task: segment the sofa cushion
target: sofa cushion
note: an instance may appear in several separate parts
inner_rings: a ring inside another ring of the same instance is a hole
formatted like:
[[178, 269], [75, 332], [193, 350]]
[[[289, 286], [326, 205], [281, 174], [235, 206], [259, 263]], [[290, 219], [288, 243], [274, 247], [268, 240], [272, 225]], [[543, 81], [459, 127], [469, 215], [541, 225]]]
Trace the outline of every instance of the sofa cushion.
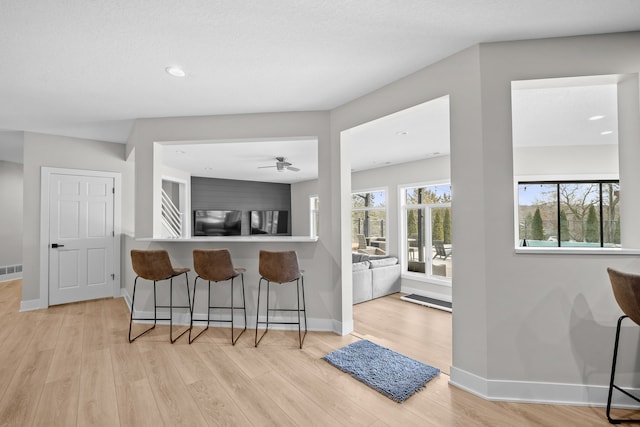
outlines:
[[371, 258], [369, 262], [371, 266], [371, 268], [376, 268], [388, 266], [397, 264], [399, 262], [398, 261], [397, 257], [385, 257], [387, 258], [372, 259]]
[[368, 261], [360, 261], [362, 262], [358, 262], [352, 263], [352, 271], [368, 270], [370, 267], [370, 262]]
[[370, 260], [369, 259], [369, 255], [368, 254], [358, 253], [352, 253], [352, 263], [357, 263]]
[[400, 280], [401, 274], [401, 264], [396, 264], [382, 268], [374, 268], [370, 269], [372, 276], [372, 298], [376, 298], [394, 293], [399, 292], [401, 288]]
[[365, 301], [371, 300], [373, 297], [372, 274], [372, 269], [362, 270], [352, 271], [353, 300], [353, 303], [356, 304]]

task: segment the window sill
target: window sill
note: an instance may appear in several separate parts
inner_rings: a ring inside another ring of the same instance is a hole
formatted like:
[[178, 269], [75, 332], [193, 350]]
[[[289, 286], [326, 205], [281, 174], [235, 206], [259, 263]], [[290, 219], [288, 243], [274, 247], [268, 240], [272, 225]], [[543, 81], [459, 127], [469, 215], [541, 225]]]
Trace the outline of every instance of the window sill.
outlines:
[[423, 273], [413, 273], [405, 271], [401, 275], [401, 279], [411, 280], [419, 282], [427, 283], [441, 286], [452, 287], [452, 279], [439, 279], [432, 277], [430, 277]]
[[548, 247], [544, 248], [524, 247], [518, 247], [514, 249], [516, 254], [531, 254], [574, 255], [640, 255], [640, 249], [610, 248], [586, 248], [564, 247]]

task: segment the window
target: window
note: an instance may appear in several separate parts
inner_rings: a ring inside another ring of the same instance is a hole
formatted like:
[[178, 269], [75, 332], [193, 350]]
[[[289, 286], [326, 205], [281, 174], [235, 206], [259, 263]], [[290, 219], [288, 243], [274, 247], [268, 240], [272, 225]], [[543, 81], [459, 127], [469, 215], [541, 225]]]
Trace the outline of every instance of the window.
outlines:
[[[515, 202], [514, 241], [515, 247], [529, 246], [551, 248], [565, 247], [578, 248], [621, 248], [620, 191], [620, 166], [632, 164], [619, 156], [618, 129], [625, 129], [618, 124], [618, 116], [630, 117], [625, 108], [627, 95], [637, 96], [637, 86], [626, 83], [628, 79], [621, 75], [604, 75], [516, 81], [511, 84], [514, 190]], [[624, 232], [629, 232], [627, 223]]]
[[519, 239], [518, 246], [553, 247], [620, 247], [620, 213], [619, 209], [620, 193], [619, 181], [613, 180], [592, 181], [558, 181], [518, 182], [518, 209]]
[[319, 196], [310, 196], [310, 237], [319, 237]]
[[386, 254], [386, 190], [371, 190], [373, 191], [352, 193], [352, 249], [355, 251], [365, 252], [371, 254]]
[[453, 274], [452, 263], [453, 250], [451, 237], [452, 233], [451, 220], [451, 188], [449, 184], [429, 185], [405, 187], [401, 187], [403, 225], [402, 230], [402, 240], [406, 255], [405, 272], [418, 277], [425, 277], [450, 282]]

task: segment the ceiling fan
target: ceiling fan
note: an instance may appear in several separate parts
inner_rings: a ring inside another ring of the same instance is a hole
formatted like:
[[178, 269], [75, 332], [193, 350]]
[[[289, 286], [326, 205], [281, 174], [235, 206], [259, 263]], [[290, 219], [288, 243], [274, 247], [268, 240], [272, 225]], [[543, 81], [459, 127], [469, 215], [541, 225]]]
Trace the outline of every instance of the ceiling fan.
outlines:
[[292, 163], [288, 162], [285, 157], [280, 156], [275, 158], [276, 161], [275, 165], [269, 166], [263, 166], [258, 168], [271, 168], [276, 167], [277, 171], [282, 172], [286, 170], [296, 172], [300, 171], [300, 169], [293, 166], [292, 167]]

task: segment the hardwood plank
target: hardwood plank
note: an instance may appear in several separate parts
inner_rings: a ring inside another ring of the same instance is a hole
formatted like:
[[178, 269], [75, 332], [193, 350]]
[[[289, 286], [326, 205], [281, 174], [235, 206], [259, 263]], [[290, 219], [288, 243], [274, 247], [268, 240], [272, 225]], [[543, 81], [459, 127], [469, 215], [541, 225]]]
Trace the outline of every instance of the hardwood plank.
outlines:
[[52, 426], [72, 426], [77, 424], [77, 413], [80, 385], [80, 375], [74, 375], [46, 382], [43, 389], [36, 411], [33, 425], [45, 427]]
[[118, 413], [118, 405], [116, 397], [115, 385], [110, 350], [106, 349], [92, 350], [83, 352], [81, 369], [79, 402], [78, 403], [78, 425], [105, 426], [119, 426]]
[[116, 387], [116, 391], [119, 421], [121, 426], [142, 427], [146, 426], [153, 427], [164, 425], [164, 422], [161, 413], [158, 409], [151, 386], [146, 378], [140, 380], [120, 382]]
[[[207, 424], [196, 403], [192, 398], [180, 375], [178, 368], [167, 354], [172, 345], [167, 340], [160, 343], [149, 342], [132, 344], [132, 345], [143, 344], [140, 349], [147, 380], [148, 380], [156, 402], [159, 413], [166, 424], [174, 426], [182, 425], [187, 426], [203, 426]], [[189, 345], [177, 343], [173, 345]]]
[[81, 365], [82, 359], [84, 327], [84, 320], [83, 316], [75, 314], [66, 314], [61, 324], [61, 330], [55, 345], [51, 367], [48, 373], [47, 382], [51, 382], [72, 377], [79, 375], [78, 367]]
[[54, 350], [35, 351], [33, 348], [26, 347], [26, 351], [22, 354], [22, 360], [11, 380], [0, 402], [0, 425], [17, 426], [30, 425], [33, 420], [38, 402], [42, 393]]
[[326, 362], [310, 356], [299, 350], [284, 349], [278, 350], [274, 349], [268, 352], [264, 352], [265, 361], [273, 366], [275, 371], [294, 385], [300, 394], [318, 402], [323, 406], [329, 415], [352, 425], [368, 425], [374, 422], [376, 418], [370, 412], [369, 408], [364, 408], [359, 405], [360, 395], [365, 388], [368, 393], [371, 389], [358, 381], [354, 381], [350, 389], [342, 392], [323, 380], [325, 375], [316, 373], [320, 370], [345, 375]]
[[393, 350], [440, 369], [444, 373], [449, 374], [452, 362], [451, 348], [452, 324], [452, 313], [404, 301], [399, 298], [403, 295], [399, 293], [358, 304], [354, 306], [354, 333]]
[[[333, 425], [404, 426], [606, 426], [604, 408], [489, 402], [450, 385], [446, 373], [451, 363], [450, 342], [451, 314], [402, 301], [397, 294], [357, 305], [354, 309], [355, 333], [344, 336], [320, 332], [309, 332], [302, 350], [298, 349], [296, 332], [271, 330], [257, 349], [253, 345], [254, 330], [247, 331], [234, 347], [230, 343], [229, 328], [211, 328], [191, 346], [184, 337], [172, 345], [168, 338], [168, 326], [160, 326], [132, 344], [127, 343], [128, 309], [122, 298], [68, 304], [31, 312], [19, 313], [21, 282], [0, 285], [0, 373], [0, 425], [72, 425], [152, 426], [163, 425]], [[328, 353], [363, 337], [441, 369], [443, 373], [402, 404], [398, 404], [321, 360]]]
[[242, 407], [245, 400], [236, 401], [233, 396], [228, 393], [225, 388], [220, 386], [215, 379], [203, 379], [187, 385], [191, 396], [196, 402], [208, 424], [214, 426], [228, 426], [251, 425], [250, 421], [243, 412]]
[[216, 382], [231, 396], [234, 401], [243, 402], [240, 409], [253, 425], [291, 426], [296, 425], [289, 416], [272, 400], [270, 396], [262, 393], [256, 386], [237, 366], [233, 360], [220, 351], [208, 351], [200, 347], [194, 347], [203, 359], [207, 362]]

